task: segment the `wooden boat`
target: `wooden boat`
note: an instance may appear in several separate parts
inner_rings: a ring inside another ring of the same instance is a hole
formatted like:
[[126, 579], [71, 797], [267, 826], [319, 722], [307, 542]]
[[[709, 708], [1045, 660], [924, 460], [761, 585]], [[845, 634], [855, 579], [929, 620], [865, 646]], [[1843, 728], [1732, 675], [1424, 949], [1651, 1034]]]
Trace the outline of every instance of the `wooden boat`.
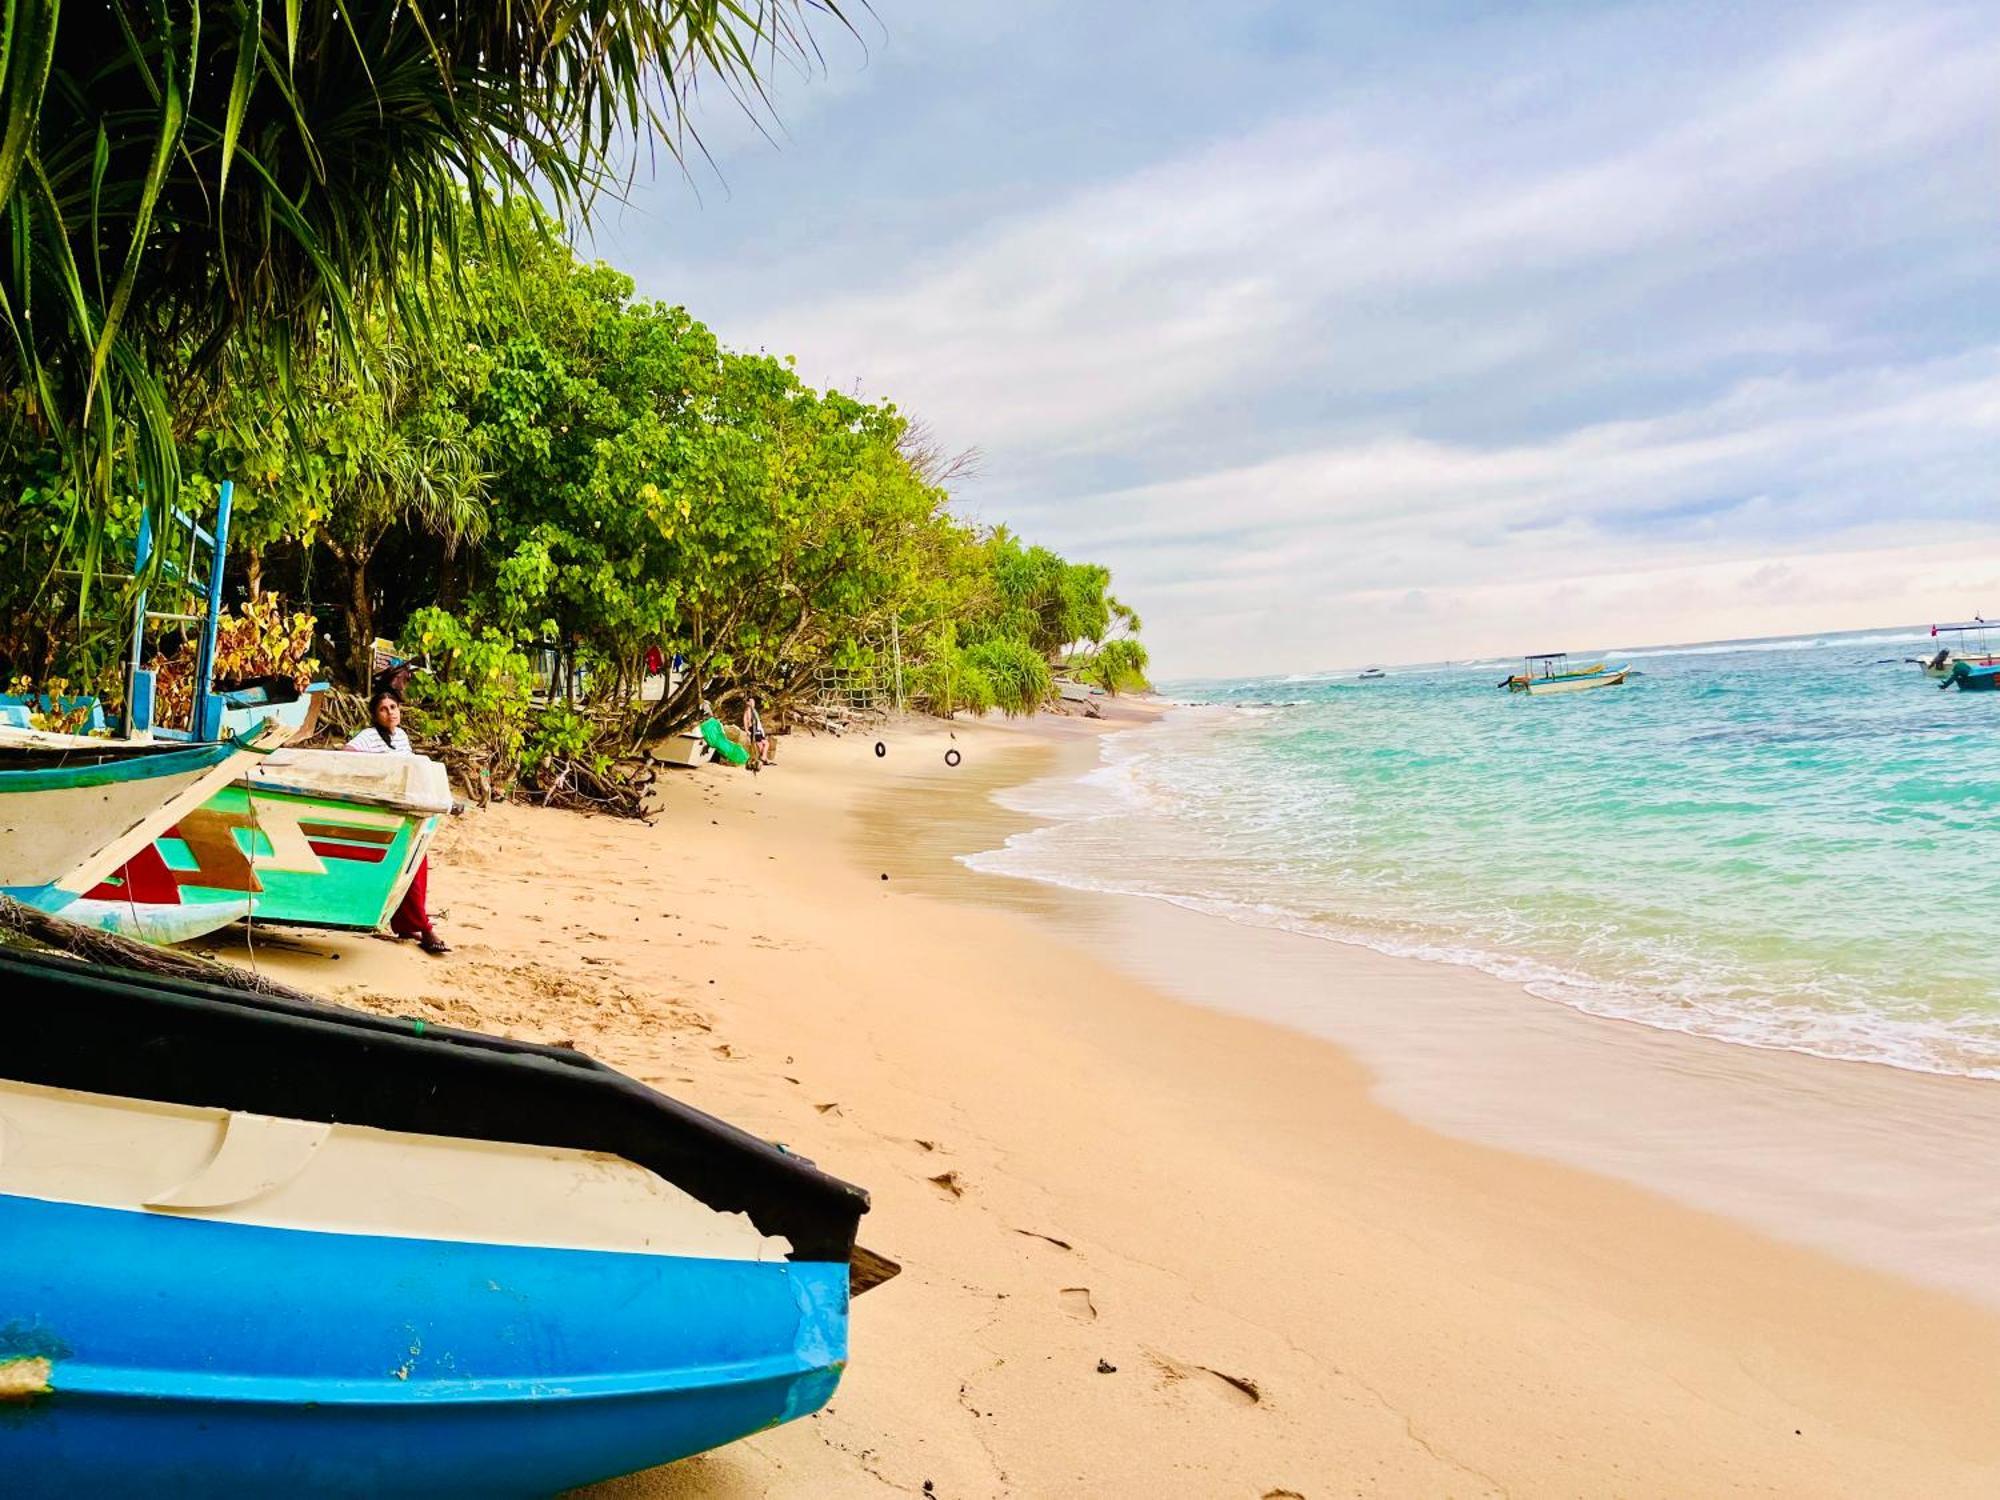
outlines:
[[1963, 661], [1975, 667], [1993, 667], [2000, 664], [2000, 654], [1992, 646], [1989, 633], [2000, 629], [2000, 622], [1989, 622], [1976, 618], [1972, 621], [1932, 625], [1931, 636], [1942, 644], [1930, 657], [1910, 658], [1925, 675], [1935, 680], [1948, 681], [1953, 679], [1955, 666]]
[[1963, 691], [1992, 691], [2000, 688], [2000, 663], [1975, 664], [1962, 658], [1952, 663], [1951, 674], [1939, 687], [1947, 689], [1955, 686]]
[[371, 931], [385, 923], [400, 901], [453, 799], [444, 766], [426, 757], [353, 754], [336, 750], [280, 749], [259, 761], [241, 781], [224, 786], [89, 894], [110, 909], [103, 924], [142, 938], [172, 928], [177, 911], [186, 910], [183, 926], [207, 920], [206, 932], [244, 918], [286, 924]]
[[814, 1412], [833, 1394], [846, 1360], [851, 1263], [895, 1270], [853, 1247], [867, 1195], [804, 1161], [569, 1051], [4, 950], [0, 980], [11, 1000], [0, 1027], [0, 1441], [8, 1495], [532, 1496], [660, 1464]]
[[1506, 678], [1498, 685], [1512, 691], [1537, 696], [1584, 691], [1623, 684], [1630, 670], [1629, 666], [1608, 668], [1603, 660], [1580, 667], [1569, 666], [1567, 653], [1536, 653], [1525, 658], [1523, 670]]
[[95, 926], [102, 915], [86, 897], [90, 891], [232, 779], [242, 775], [263, 737], [262, 726], [252, 736], [198, 745], [165, 745], [98, 740], [0, 726], [0, 893]]

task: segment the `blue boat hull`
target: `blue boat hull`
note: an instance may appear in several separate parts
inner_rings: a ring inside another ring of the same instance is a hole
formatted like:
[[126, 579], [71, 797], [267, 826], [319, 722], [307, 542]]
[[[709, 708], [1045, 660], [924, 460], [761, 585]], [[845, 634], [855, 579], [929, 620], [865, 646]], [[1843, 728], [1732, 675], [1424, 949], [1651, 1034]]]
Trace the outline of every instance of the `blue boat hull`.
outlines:
[[849, 1270], [843, 1263], [730, 1260], [326, 1233], [0, 1195], [0, 1387], [17, 1393], [0, 1404], [0, 1467], [7, 1495], [535, 1496], [668, 1462], [814, 1411], [832, 1395], [845, 1361]]

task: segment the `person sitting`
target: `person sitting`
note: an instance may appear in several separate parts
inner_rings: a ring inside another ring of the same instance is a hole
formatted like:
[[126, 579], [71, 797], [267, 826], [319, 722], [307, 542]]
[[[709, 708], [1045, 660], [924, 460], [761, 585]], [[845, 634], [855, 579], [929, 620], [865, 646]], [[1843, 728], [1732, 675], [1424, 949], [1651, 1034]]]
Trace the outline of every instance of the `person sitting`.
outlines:
[[[394, 693], [380, 689], [370, 697], [370, 724], [347, 741], [346, 750], [363, 753], [414, 755], [407, 733], [401, 726], [401, 702]], [[423, 951], [438, 956], [450, 952], [449, 946], [435, 931], [427, 911], [427, 876], [428, 856], [419, 862], [401, 902], [390, 921], [391, 932], [398, 938], [416, 937]]]
[[750, 695], [746, 699], [740, 727], [751, 741], [751, 750], [757, 767], [768, 766], [773, 760], [773, 747], [762, 720], [756, 696]]

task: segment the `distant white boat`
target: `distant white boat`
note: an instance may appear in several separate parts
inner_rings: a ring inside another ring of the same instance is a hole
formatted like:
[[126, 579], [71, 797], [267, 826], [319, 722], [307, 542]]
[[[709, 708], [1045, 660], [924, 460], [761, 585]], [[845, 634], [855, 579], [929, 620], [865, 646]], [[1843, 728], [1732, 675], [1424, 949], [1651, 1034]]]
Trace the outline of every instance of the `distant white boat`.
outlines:
[[1386, 677], [1386, 673], [1380, 666], [1374, 666], [1366, 669], [1358, 674], [1358, 679], [1366, 681], [1371, 680], [1379, 680]]

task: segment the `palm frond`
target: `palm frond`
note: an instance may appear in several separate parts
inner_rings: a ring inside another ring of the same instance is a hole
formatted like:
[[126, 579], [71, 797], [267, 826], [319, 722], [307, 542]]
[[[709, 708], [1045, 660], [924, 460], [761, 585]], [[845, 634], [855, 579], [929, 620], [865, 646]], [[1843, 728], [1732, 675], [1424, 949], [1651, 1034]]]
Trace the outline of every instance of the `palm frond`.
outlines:
[[565, 221], [583, 224], [617, 183], [620, 152], [650, 141], [679, 156], [693, 137], [686, 105], [706, 78], [755, 105], [771, 68], [815, 59], [814, 22], [847, 25], [842, 0], [300, 0], [110, 0], [65, 11], [53, 0], [0, 0], [0, 386], [23, 393], [65, 452], [83, 508], [79, 523], [95, 539], [120, 492], [164, 507], [182, 488], [175, 440], [176, 406], [200, 406], [199, 387], [248, 360], [272, 372], [273, 401], [286, 399], [292, 354], [325, 339], [355, 359], [358, 307], [421, 308], [397, 289], [408, 275], [455, 277], [460, 247], [479, 245], [504, 257], [509, 202], [542, 199]]

